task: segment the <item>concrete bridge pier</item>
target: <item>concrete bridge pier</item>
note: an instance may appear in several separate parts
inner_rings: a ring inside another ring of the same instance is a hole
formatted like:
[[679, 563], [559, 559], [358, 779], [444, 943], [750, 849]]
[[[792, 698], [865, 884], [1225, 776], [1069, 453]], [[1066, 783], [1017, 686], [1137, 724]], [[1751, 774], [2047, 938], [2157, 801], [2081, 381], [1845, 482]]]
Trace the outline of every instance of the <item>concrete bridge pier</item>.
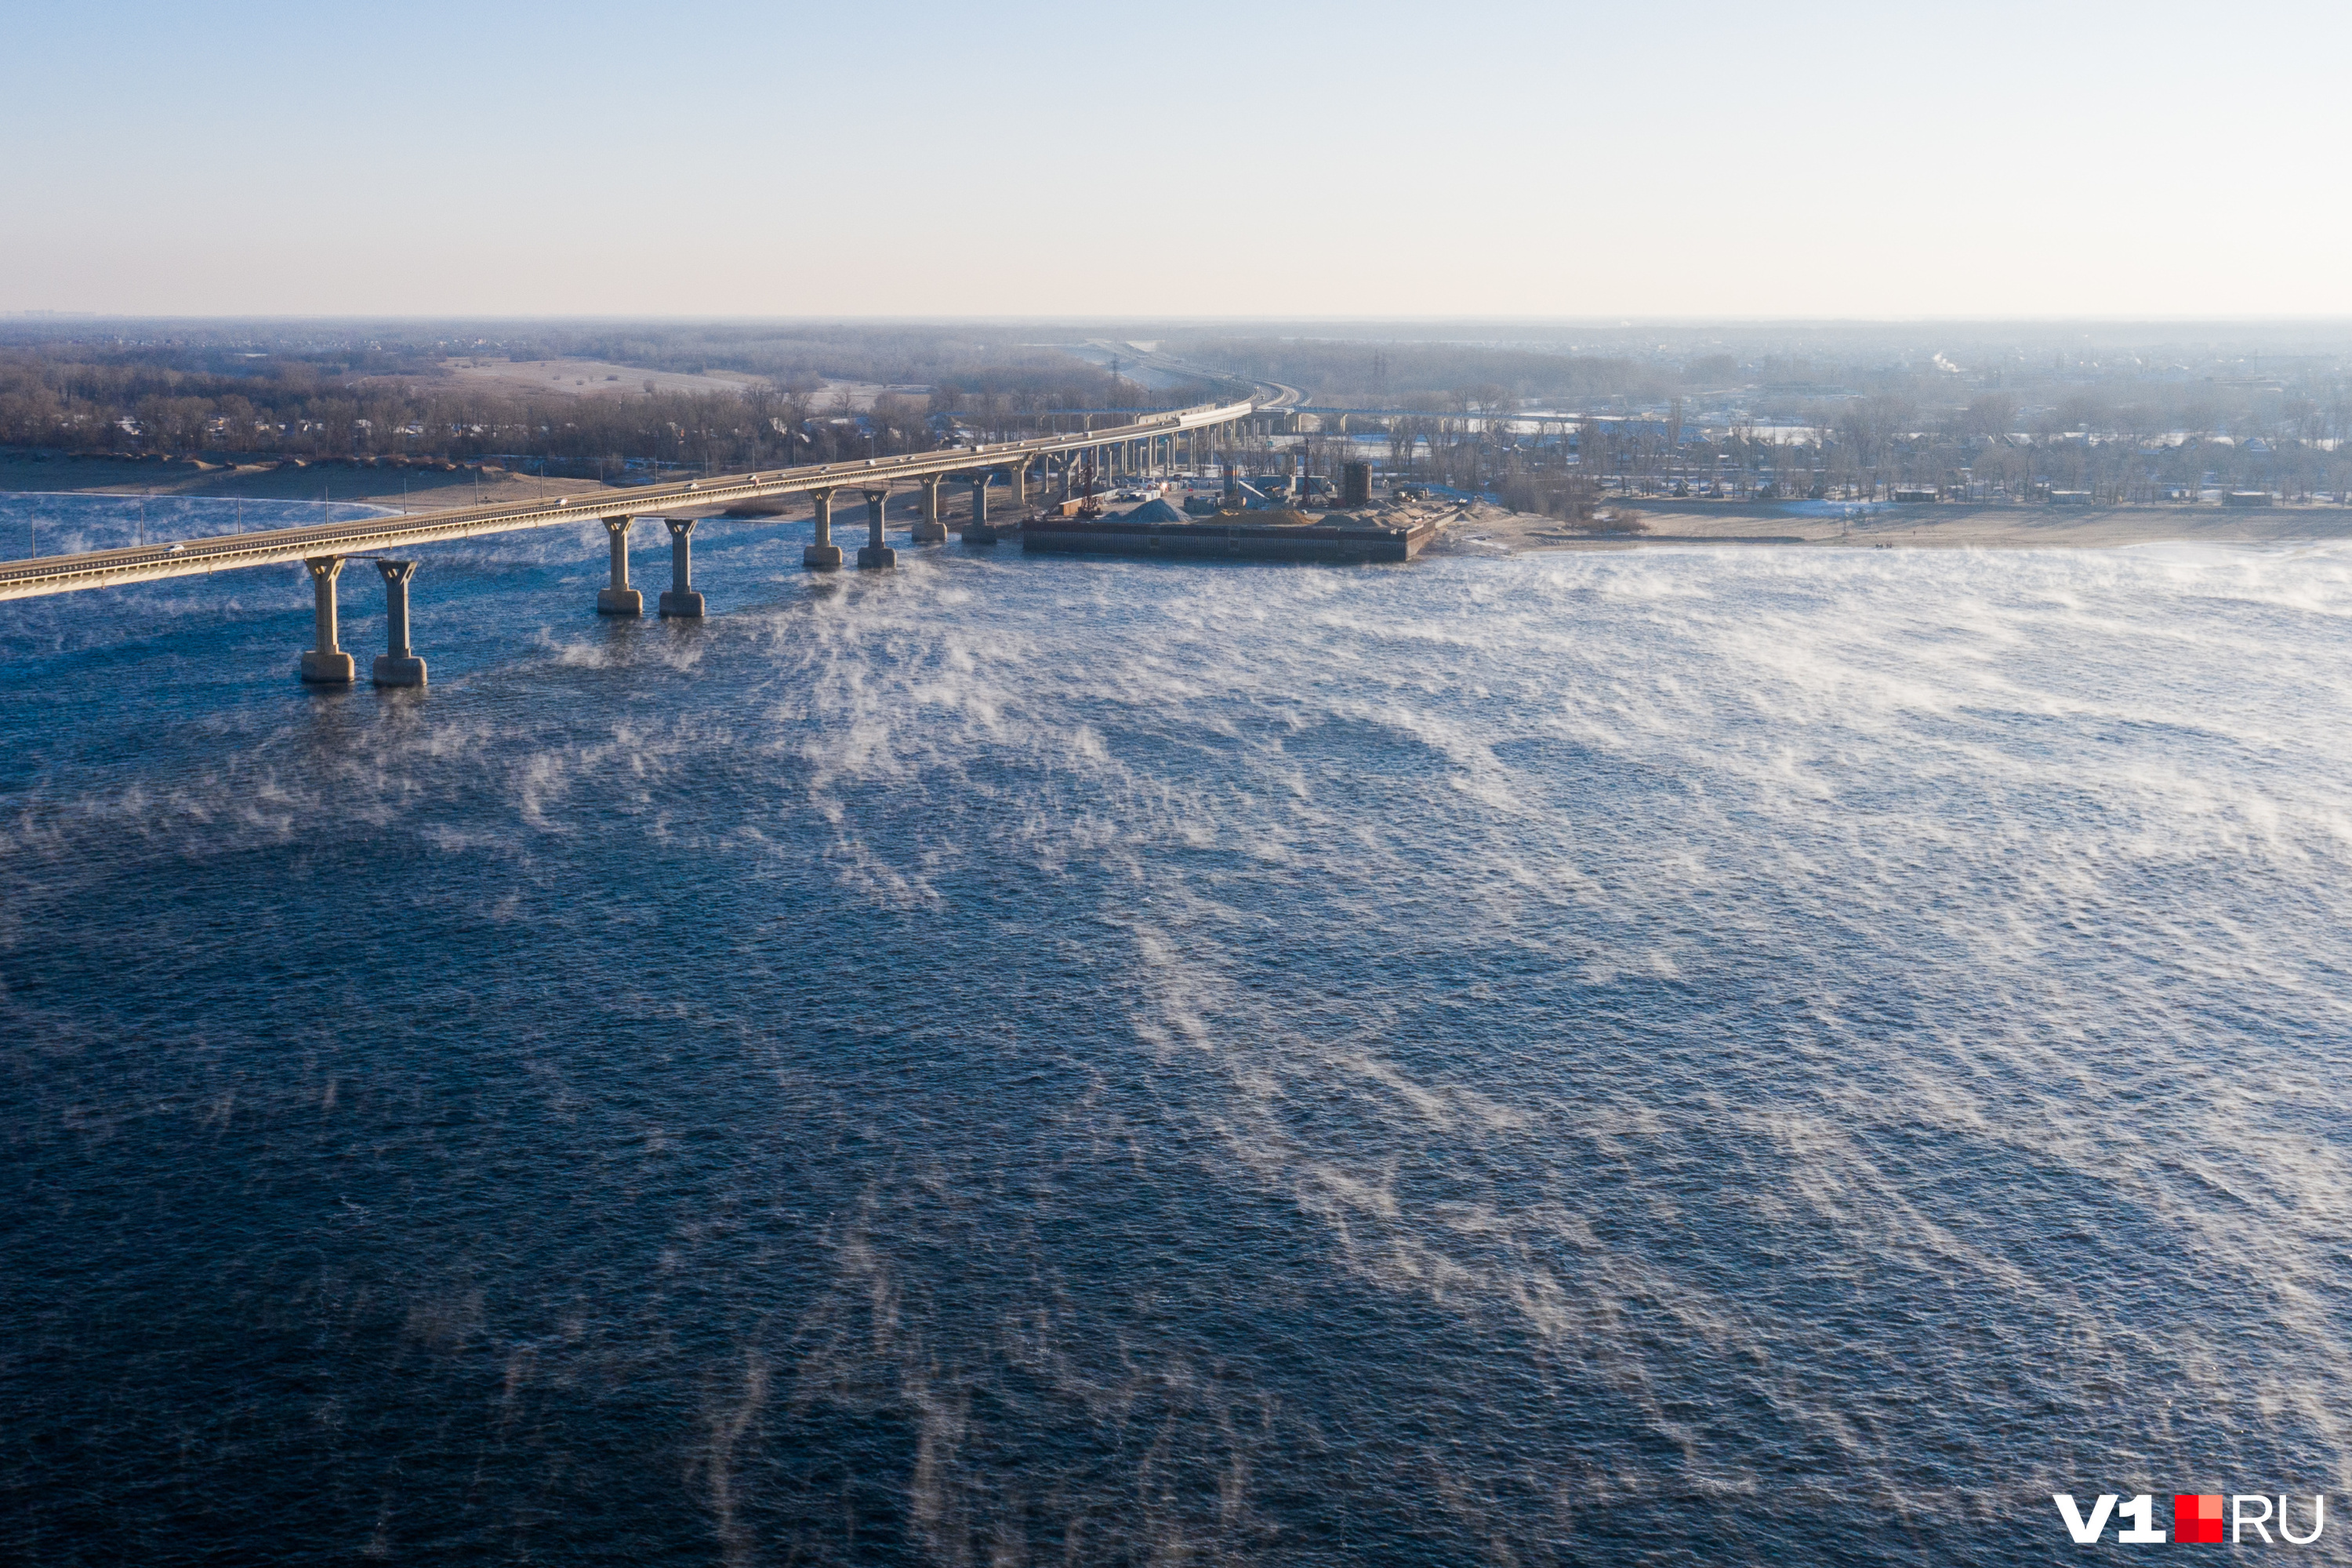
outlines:
[[424, 688], [426, 684], [425, 661], [414, 655], [410, 641], [408, 585], [418, 565], [413, 561], [377, 558], [374, 563], [385, 584], [387, 622], [387, 653], [373, 661], [372, 683], [379, 687]]
[[1027, 504], [1026, 483], [1028, 462], [1025, 458], [1019, 462], [1009, 466], [1006, 470], [1012, 500], [1016, 510], [1025, 510]]
[[307, 558], [305, 564], [314, 584], [315, 648], [301, 655], [299, 670], [300, 679], [306, 683], [325, 685], [350, 684], [355, 680], [355, 660], [337, 647], [338, 614], [335, 583], [345, 563], [342, 557]]
[[825, 488], [810, 492], [814, 507], [814, 541], [803, 550], [803, 564], [806, 569], [826, 571], [839, 570], [844, 562], [843, 551], [831, 542], [832, 502], [835, 491]]
[[598, 592], [596, 608], [600, 615], [642, 616], [642, 594], [628, 585], [628, 535], [634, 517], [619, 516], [602, 519], [608, 531], [611, 554], [610, 585]]
[[912, 531], [912, 543], [944, 543], [948, 537], [948, 531], [940, 515], [940, 489], [947, 475], [926, 476], [922, 480], [922, 517]]
[[888, 569], [896, 566], [896, 552], [884, 544], [885, 508], [889, 492], [884, 489], [864, 490], [868, 509], [869, 542], [858, 552], [857, 564], [860, 569]]
[[999, 542], [998, 531], [987, 521], [987, 496], [990, 475], [984, 471], [972, 477], [971, 481], [971, 519], [962, 534], [966, 544], [993, 544]]
[[672, 541], [673, 587], [660, 595], [657, 611], [662, 617], [700, 618], [705, 613], [704, 596], [693, 589], [691, 582], [691, 536], [696, 519], [664, 518]]

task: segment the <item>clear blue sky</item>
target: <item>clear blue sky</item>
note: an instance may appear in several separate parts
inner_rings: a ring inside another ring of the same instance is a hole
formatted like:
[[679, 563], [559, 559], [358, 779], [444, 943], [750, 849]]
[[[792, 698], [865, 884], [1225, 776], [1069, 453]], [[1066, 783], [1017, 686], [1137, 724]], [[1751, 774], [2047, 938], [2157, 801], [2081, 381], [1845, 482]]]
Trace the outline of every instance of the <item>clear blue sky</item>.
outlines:
[[299, 314], [2225, 316], [2352, 315], [2342, 100], [2352, 9], [2342, 5], [72, 5], [37, 1], [12, 8], [0, 75], [10, 133], [1, 174], [0, 310]]

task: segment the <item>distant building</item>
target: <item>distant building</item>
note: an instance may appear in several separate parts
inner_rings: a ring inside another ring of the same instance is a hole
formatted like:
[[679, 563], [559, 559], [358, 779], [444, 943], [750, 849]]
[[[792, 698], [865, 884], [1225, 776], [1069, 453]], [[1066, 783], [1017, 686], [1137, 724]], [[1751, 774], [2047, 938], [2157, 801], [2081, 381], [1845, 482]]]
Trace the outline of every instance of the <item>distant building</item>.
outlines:
[[2225, 493], [2222, 499], [2225, 507], [2268, 507], [2272, 505], [2274, 498], [2271, 492], [2263, 490], [2232, 490]]
[[2086, 490], [2053, 489], [2049, 492], [2049, 503], [2057, 506], [2089, 506], [2092, 502], [2092, 493]]

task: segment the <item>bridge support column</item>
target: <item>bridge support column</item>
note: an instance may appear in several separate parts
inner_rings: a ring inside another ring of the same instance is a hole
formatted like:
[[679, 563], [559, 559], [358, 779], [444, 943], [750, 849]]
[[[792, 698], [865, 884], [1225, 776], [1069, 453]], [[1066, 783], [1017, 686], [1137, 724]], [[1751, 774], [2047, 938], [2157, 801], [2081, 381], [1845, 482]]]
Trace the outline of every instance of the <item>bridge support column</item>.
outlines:
[[664, 518], [672, 541], [673, 588], [660, 595], [657, 611], [662, 617], [700, 618], [705, 613], [704, 596], [693, 589], [691, 580], [691, 536], [696, 519]]
[[598, 592], [596, 608], [600, 615], [641, 616], [643, 607], [642, 595], [628, 584], [628, 533], [634, 519], [628, 515], [602, 519], [609, 535], [611, 555], [610, 585]]
[[408, 585], [416, 569], [416, 562], [378, 558], [374, 563], [385, 584], [387, 622], [387, 653], [373, 661], [372, 683], [380, 687], [422, 688], [426, 685], [425, 661], [414, 655], [410, 643]]
[[1025, 510], [1027, 504], [1026, 481], [1029, 462], [1025, 458], [1007, 468], [1007, 474], [1012, 500], [1016, 509]]
[[831, 526], [833, 490], [828, 489], [813, 491], [812, 498], [814, 507], [814, 540], [803, 552], [803, 566], [812, 570], [830, 571], [839, 569], [843, 563], [843, 552], [831, 542]]
[[945, 542], [949, 534], [940, 516], [940, 489], [947, 476], [936, 475], [922, 479], [922, 518], [913, 530], [912, 542], [918, 544]]
[[341, 556], [308, 559], [304, 562], [314, 585], [315, 647], [301, 656], [298, 673], [305, 683], [326, 685], [351, 684], [355, 680], [355, 660], [337, 647], [338, 623], [336, 580], [345, 563]]
[[869, 542], [858, 552], [857, 564], [860, 569], [887, 569], [896, 567], [896, 552], [884, 543], [885, 509], [889, 492], [887, 489], [865, 490], [868, 511]]
[[966, 544], [992, 544], [999, 542], [998, 531], [988, 522], [987, 501], [989, 476], [985, 471], [972, 477], [971, 483], [971, 519], [962, 534]]

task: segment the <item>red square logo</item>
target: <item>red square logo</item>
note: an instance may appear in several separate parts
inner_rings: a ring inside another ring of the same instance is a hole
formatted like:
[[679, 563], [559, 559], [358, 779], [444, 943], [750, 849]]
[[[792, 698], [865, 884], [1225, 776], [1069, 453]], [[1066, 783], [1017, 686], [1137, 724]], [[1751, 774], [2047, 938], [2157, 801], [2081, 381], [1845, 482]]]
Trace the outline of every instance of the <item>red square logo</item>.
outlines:
[[2176, 1494], [2174, 1505], [2174, 1541], [2182, 1543], [2220, 1543], [2223, 1542], [2223, 1497], [2220, 1494]]

